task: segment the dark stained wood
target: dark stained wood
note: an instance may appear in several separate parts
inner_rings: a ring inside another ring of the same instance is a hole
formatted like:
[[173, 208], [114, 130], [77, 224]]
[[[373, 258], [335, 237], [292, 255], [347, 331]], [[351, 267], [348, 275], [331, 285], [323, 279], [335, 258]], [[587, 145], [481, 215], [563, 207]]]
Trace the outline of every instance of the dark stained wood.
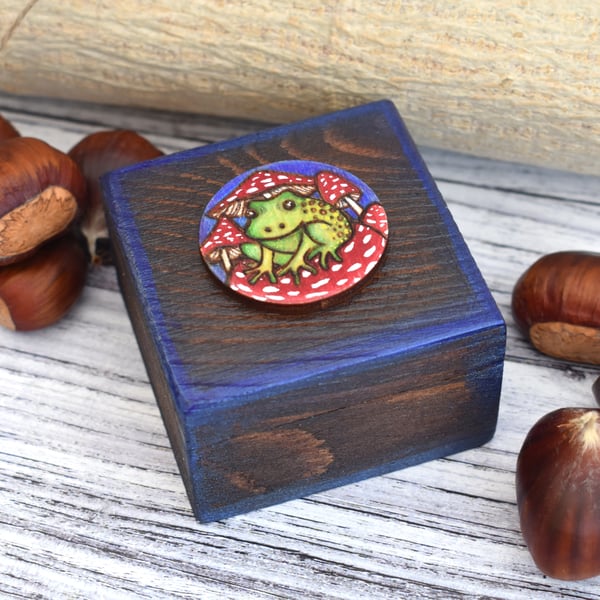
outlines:
[[[210, 521], [484, 443], [494, 434], [504, 353], [504, 324], [463, 241], [395, 110], [389, 103], [381, 102], [239, 139], [177, 154], [113, 174], [106, 182], [109, 216], [124, 294], [196, 516]], [[303, 314], [284, 314], [251, 305], [228, 293], [208, 273], [198, 253], [198, 226], [205, 204], [234, 176], [261, 165], [289, 159], [310, 160], [332, 164], [354, 174], [372, 188], [387, 211], [391, 231], [385, 258], [369, 282], [341, 304]]]

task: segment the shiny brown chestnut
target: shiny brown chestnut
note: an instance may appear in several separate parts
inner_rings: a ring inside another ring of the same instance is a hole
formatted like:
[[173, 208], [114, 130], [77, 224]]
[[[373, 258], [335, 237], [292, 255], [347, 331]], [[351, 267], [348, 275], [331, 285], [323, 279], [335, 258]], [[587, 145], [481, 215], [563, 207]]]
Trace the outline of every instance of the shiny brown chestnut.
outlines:
[[4, 140], [9, 139], [20, 136], [20, 134], [16, 128], [6, 119], [0, 115], [0, 142]]
[[575, 251], [565, 251], [546, 255], [534, 263], [519, 279], [513, 291], [512, 310], [517, 325], [539, 351], [554, 357], [573, 361], [600, 364], [600, 254]]
[[0, 325], [9, 329], [22, 331], [38, 329], [52, 324], [62, 318], [80, 296], [85, 283], [88, 264], [87, 256], [84, 246], [79, 238], [69, 233], [45, 244], [34, 253], [20, 262], [0, 267]]
[[109, 171], [162, 156], [163, 152], [142, 136], [131, 130], [110, 130], [96, 132], [85, 137], [71, 149], [68, 153], [79, 166], [86, 179], [88, 190], [87, 208], [81, 223], [81, 229], [88, 242], [88, 248], [93, 263], [107, 265], [113, 263], [104, 211], [100, 177]]
[[555, 578], [567, 580], [585, 579], [600, 574], [600, 410], [585, 408], [562, 408], [545, 415], [530, 430], [519, 453], [516, 472], [517, 498], [522, 533], [536, 565], [544, 573]]
[[85, 201], [85, 180], [78, 167], [70, 157], [40, 140], [26, 137], [16, 137], [0, 143], [0, 265], [15, 262], [34, 252], [42, 243], [65, 232], [79, 214]]

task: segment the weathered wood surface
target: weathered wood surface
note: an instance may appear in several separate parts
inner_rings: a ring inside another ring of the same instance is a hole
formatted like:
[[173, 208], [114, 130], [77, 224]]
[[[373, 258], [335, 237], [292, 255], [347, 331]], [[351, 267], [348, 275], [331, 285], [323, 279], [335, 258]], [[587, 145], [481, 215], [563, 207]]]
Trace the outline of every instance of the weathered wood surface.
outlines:
[[[44, 331], [27, 334], [0, 333], [0, 597], [64, 599], [197, 598], [397, 598], [600, 599], [598, 580], [567, 583], [546, 579], [535, 569], [519, 534], [514, 485], [515, 458], [529, 427], [546, 412], [565, 405], [595, 406], [591, 388], [599, 370], [561, 362], [536, 354], [515, 331], [508, 309], [511, 289], [519, 274], [541, 254], [569, 247], [600, 251], [600, 204], [598, 179], [424, 149], [426, 160], [509, 324], [509, 341], [499, 423], [495, 437], [482, 448], [210, 525], [198, 525], [193, 517], [111, 267], [93, 271], [82, 299], [64, 321]], [[39, 136], [66, 150], [85, 134], [107, 124], [137, 127], [168, 153], [251, 129], [190, 121], [183, 139], [175, 119], [131, 111], [99, 111], [67, 104], [61, 108], [68, 117], [43, 116], [59, 108], [37, 102], [18, 106], [0, 96], [0, 109], [25, 133]]]
[[447, 4], [430, 0], [358, 2], [353, 0], [274, 3], [270, 0], [241, 2], [167, 0], [111, 3], [76, 0], [4, 0], [0, 9], [0, 89], [9, 92], [170, 109], [283, 122], [387, 97], [397, 104], [419, 143], [487, 156], [598, 174], [600, 150], [600, 5], [596, 0], [515, 2], [508, 0], [485, 3], [462, 2]]

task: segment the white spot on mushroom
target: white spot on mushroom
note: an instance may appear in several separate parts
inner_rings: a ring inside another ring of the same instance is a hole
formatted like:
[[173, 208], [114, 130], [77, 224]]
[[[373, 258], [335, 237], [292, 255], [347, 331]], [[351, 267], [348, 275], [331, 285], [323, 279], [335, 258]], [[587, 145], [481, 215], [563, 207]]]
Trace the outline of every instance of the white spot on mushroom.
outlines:
[[372, 234], [370, 233], [369, 233], [362, 240], [364, 244], [368, 244], [372, 238]]
[[300, 295], [300, 291], [296, 290], [291, 290], [287, 292], [287, 295], [292, 297], [296, 297], [296, 296]]
[[252, 193], [257, 192], [259, 188], [255, 186], [251, 186], [253, 187], [249, 187], [246, 191], [248, 192], [246, 193]]
[[311, 284], [311, 288], [313, 289], [317, 289], [329, 283], [330, 279], [331, 278], [327, 278], [320, 280], [315, 283]]
[[373, 245], [365, 252], [363, 256], [366, 258], [370, 258], [376, 251], [377, 249], [375, 245]]
[[263, 288], [263, 292], [270, 294], [273, 293], [279, 292], [280, 290], [278, 287], [274, 286], [267, 286]]
[[338, 286], [342, 286], [346, 284], [348, 282], [348, 278], [344, 278], [340, 280], [335, 284]]
[[305, 279], [306, 278], [311, 276], [311, 273], [308, 271], [304, 270], [302, 271], [302, 275]]
[[289, 277], [285, 277], [280, 280], [280, 283], [285, 284], [290, 284], [291, 282], [291, 278]]
[[346, 253], [350, 253], [353, 251], [355, 243], [353, 239], [344, 249], [343, 252]]
[[246, 276], [245, 275], [243, 272], [239, 272], [239, 271], [235, 273], [235, 276], [242, 279], [245, 279]]
[[343, 265], [341, 263], [337, 263], [333, 265], [332, 265], [330, 269], [331, 271], [336, 272], [342, 269]]
[[363, 267], [361, 263], [355, 263], [348, 268], [348, 272], [353, 272], [358, 270]]
[[242, 284], [238, 284], [239, 289], [247, 293], [251, 293], [253, 291], [252, 288], [246, 285]]
[[326, 291], [322, 291], [320, 292], [313, 292], [306, 294], [305, 298], [309, 299], [321, 297], [328, 294], [328, 292]]
[[267, 294], [266, 298], [269, 300], [274, 301], [284, 301], [286, 297], [278, 295]]
[[377, 264], [378, 262], [376, 259], [375, 261], [371, 261], [367, 266], [366, 271], [365, 269], [365, 274], [369, 273]]
[[267, 299], [263, 296], [257, 295], [252, 294], [254, 295], [249, 296], [252, 298], [259, 301], [264, 301]]

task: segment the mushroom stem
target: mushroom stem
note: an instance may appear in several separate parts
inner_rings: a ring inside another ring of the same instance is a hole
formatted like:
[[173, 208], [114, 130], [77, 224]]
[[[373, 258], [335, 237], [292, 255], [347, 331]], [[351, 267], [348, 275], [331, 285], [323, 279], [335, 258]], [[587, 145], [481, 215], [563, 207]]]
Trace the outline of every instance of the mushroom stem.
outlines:
[[359, 216], [363, 213], [363, 208], [350, 196], [346, 196], [341, 200], [345, 202], [346, 202], [349, 207]]
[[221, 248], [220, 251], [220, 257], [223, 264], [223, 266], [224, 270], [228, 273], [231, 271], [232, 265], [228, 255], [227, 250], [226, 248]]

